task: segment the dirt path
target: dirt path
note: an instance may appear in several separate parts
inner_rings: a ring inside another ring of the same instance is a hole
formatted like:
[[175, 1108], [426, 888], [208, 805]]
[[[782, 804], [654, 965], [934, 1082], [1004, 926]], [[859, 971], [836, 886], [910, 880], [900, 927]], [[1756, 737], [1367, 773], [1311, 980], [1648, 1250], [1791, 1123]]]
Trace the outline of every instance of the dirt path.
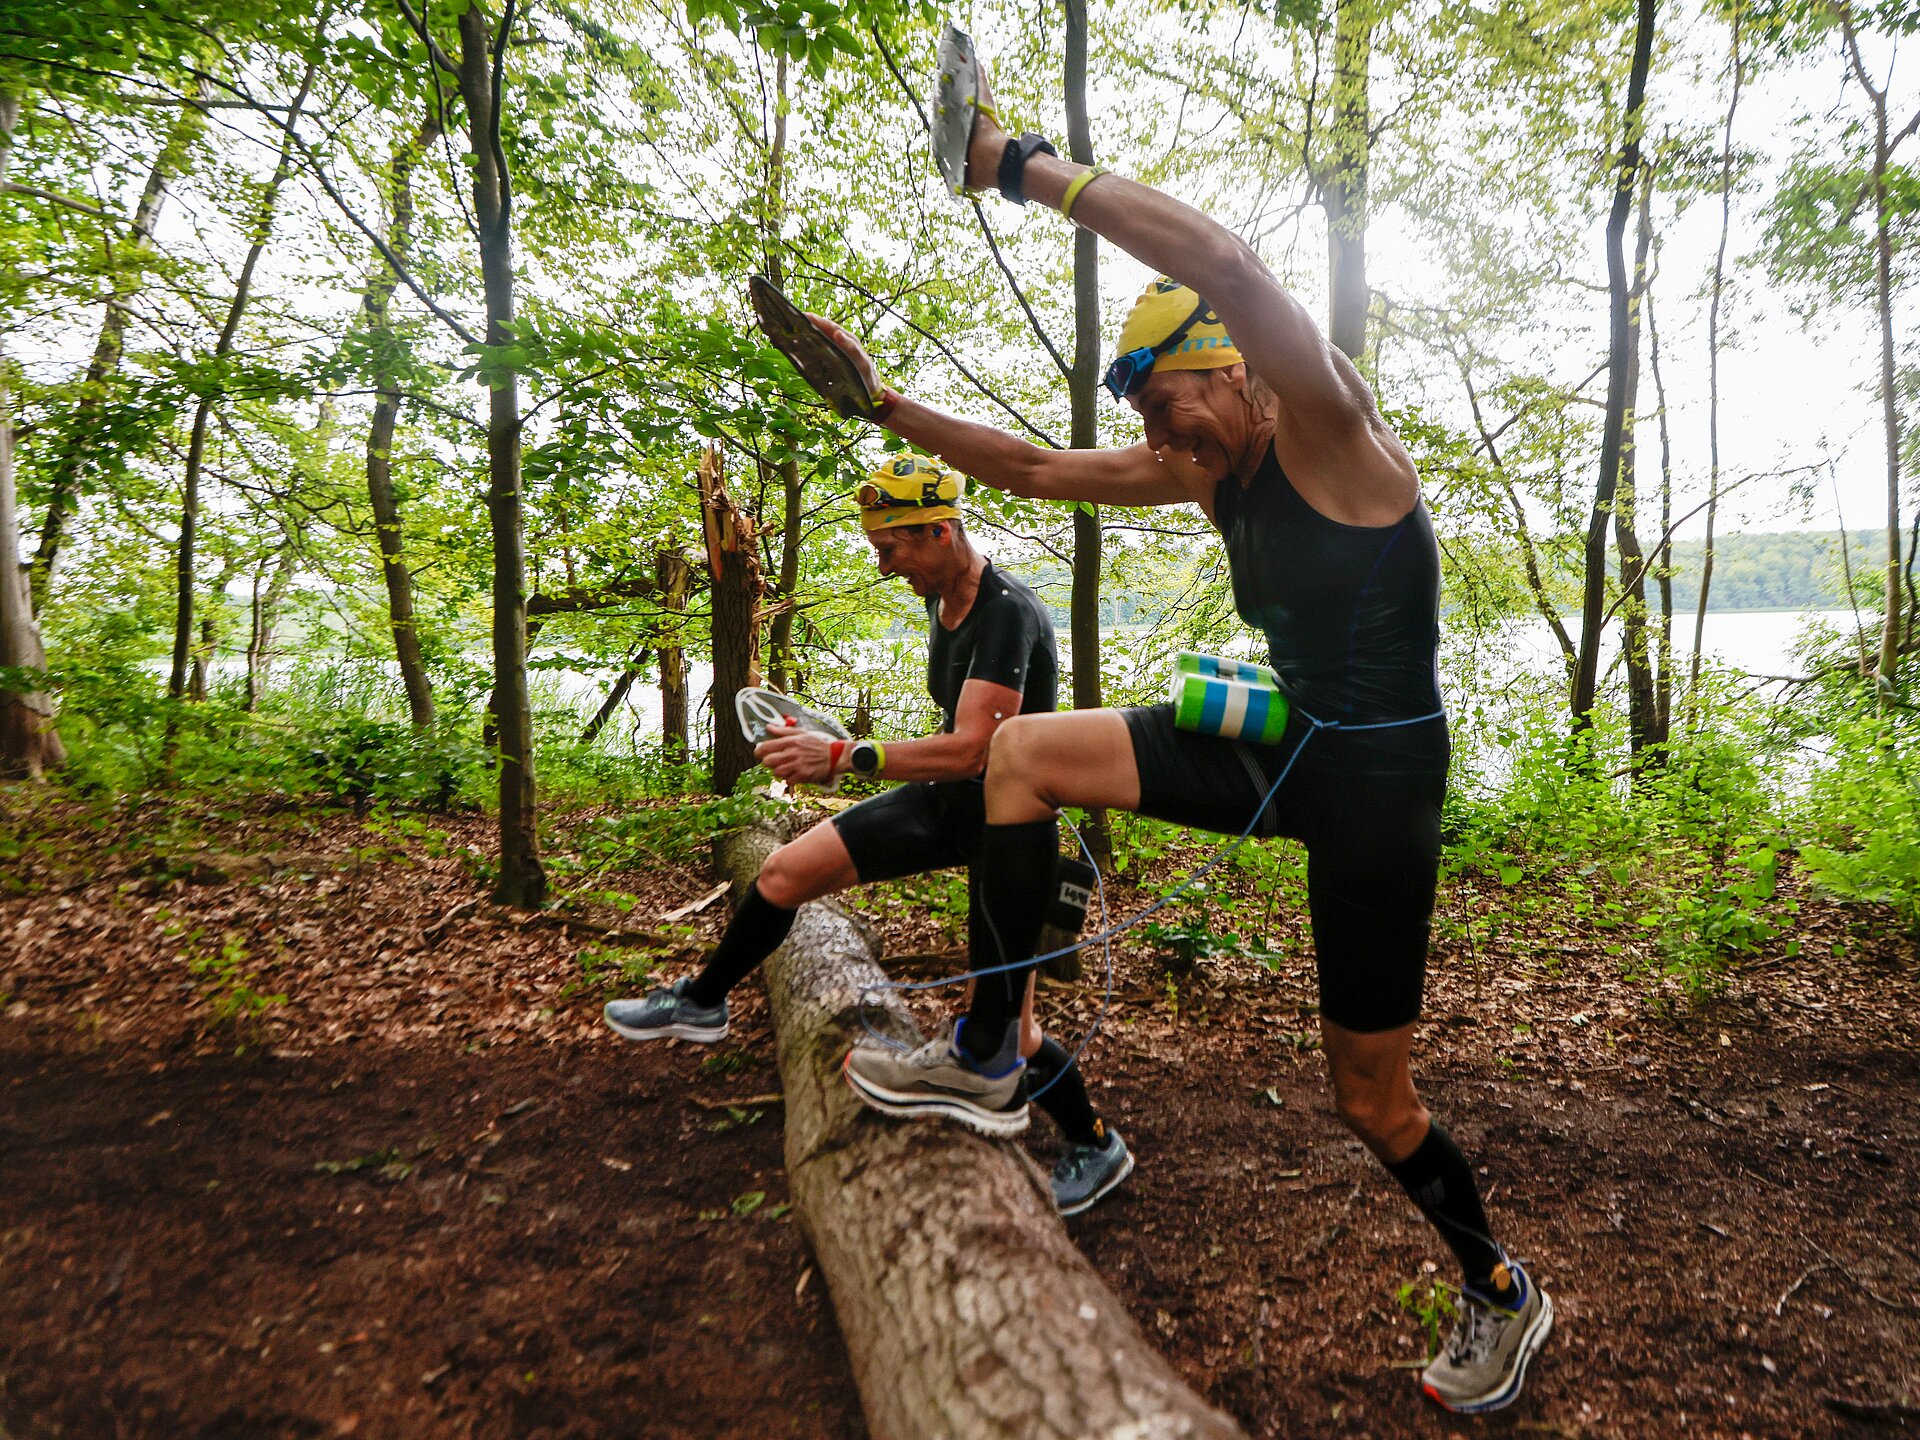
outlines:
[[[14, 894], [0, 896], [0, 1429], [12, 1436], [852, 1437], [865, 1433], [829, 1306], [785, 1207], [770, 1040], [753, 986], [720, 1052], [625, 1045], [600, 1028], [578, 936], [469, 916], [425, 936], [476, 889], [456, 849], [366, 835], [349, 817], [241, 819], [194, 865], [99, 855], [98, 833], [14, 812]], [[1500, 1232], [1556, 1296], [1562, 1326], [1514, 1410], [1468, 1426], [1421, 1403], [1409, 1375], [1425, 1341], [1395, 1292], [1449, 1278], [1425, 1226], [1328, 1113], [1302, 967], [1207, 966], [1168, 1003], [1163, 973], [1144, 952], [1121, 956], [1119, 997], [1090, 1055], [1099, 1098], [1141, 1158], [1128, 1189], [1073, 1224], [1075, 1236], [1154, 1338], [1202, 1390], [1263, 1436], [1811, 1436], [1896, 1434], [1919, 1425], [1920, 1343], [1920, 971], [1911, 944], [1883, 940], [1831, 953], [1844, 919], [1810, 904], [1805, 955], [1771, 959], [1699, 1018], [1663, 1022], [1599, 947], [1534, 936], [1439, 959], [1419, 1066], [1427, 1099], [1485, 1171]], [[653, 916], [709, 888], [689, 866], [623, 879]], [[1048, 998], [1063, 1035], [1089, 1024], [1098, 995], [1057, 989]], [[909, 906], [885, 923], [895, 953], [939, 948]], [[238, 992], [287, 995], [251, 1027], [214, 1013]], [[227, 854], [289, 854], [297, 860], [221, 880]], [[86, 887], [87, 867], [127, 872]]]

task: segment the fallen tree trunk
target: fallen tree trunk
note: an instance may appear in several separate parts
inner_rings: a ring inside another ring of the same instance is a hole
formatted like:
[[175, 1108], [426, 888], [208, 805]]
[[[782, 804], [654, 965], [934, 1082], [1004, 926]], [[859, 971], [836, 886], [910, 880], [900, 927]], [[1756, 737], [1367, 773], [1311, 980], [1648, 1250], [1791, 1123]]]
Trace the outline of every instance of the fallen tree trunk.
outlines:
[[[786, 1113], [785, 1157], [795, 1209], [831, 1293], [872, 1435], [878, 1440], [939, 1437], [943, 1440], [1177, 1440], [1181, 1437], [1244, 1437], [1240, 1427], [1185, 1386], [1066, 1236], [1041, 1173], [1017, 1146], [983, 1139], [952, 1124], [890, 1120], [862, 1108], [840, 1074], [843, 1057], [865, 1034], [859, 1012], [863, 987], [883, 980], [871, 932], [847, 910], [824, 901], [803, 906], [788, 939], [764, 967], [775, 1026]], [[725, 842], [722, 853], [737, 885], [751, 881], [774, 842], [767, 834], [748, 830]], [[896, 996], [874, 996], [866, 1015], [875, 1030], [911, 1044], [921, 1039]]]

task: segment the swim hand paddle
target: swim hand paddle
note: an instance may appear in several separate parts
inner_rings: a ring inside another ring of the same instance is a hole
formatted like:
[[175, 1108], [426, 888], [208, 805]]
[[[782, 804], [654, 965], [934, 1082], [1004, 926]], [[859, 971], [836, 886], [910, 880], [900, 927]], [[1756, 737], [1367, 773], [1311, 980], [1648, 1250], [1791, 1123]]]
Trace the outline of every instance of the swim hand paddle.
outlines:
[[852, 738], [848, 731], [833, 717], [814, 710], [777, 691], [762, 687], [744, 687], [735, 696], [736, 714], [744, 736], [750, 744], [757, 745], [769, 739], [778, 731], [795, 728], [825, 735], [830, 738], [844, 741]]
[[871, 421], [878, 418], [882, 396], [871, 390], [850, 356], [818, 329], [799, 308], [765, 277], [757, 274], [749, 280], [749, 297], [761, 327], [771, 343], [793, 364], [802, 377], [841, 417]]
[[952, 195], [964, 194], [969, 144], [977, 115], [981, 111], [979, 66], [973, 43], [967, 34], [949, 22], [945, 29], [937, 51], [935, 86], [930, 102], [933, 116], [931, 137], [935, 162]]

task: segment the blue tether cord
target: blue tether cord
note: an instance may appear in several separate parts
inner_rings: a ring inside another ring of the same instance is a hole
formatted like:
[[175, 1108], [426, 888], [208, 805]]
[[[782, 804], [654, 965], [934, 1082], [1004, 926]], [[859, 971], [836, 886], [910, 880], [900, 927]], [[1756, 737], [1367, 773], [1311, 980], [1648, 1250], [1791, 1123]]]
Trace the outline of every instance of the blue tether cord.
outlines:
[[[1308, 725], [1246, 826], [1217, 855], [1174, 888], [1125, 921], [1075, 943], [1025, 959], [977, 969], [931, 981], [913, 982], [882, 981], [862, 988], [860, 997], [861, 1021], [868, 1034], [888, 1048], [903, 1052], [912, 1048], [875, 1030], [865, 1015], [869, 996], [885, 992], [904, 993], [941, 988], [1008, 972], [1025, 971], [1054, 958], [1103, 944], [1106, 951], [1106, 987], [1101, 1011], [1060, 1074], [1029, 1094], [1030, 1100], [1045, 1092], [1074, 1064], [1100, 1030], [1110, 1006], [1113, 989], [1112, 940], [1178, 899], [1209, 873], [1236, 854], [1251, 835], [1312, 737], [1323, 731], [1359, 732], [1413, 726], [1445, 717], [1444, 708], [1415, 718], [1359, 724], [1322, 720], [1296, 708], [1296, 712]], [[1107, 920], [1106, 898], [1098, 867], [1094, 865], [1103, 926]], [[1092, 854], [1077, 828], [1067, 821], [1089, 865], [1093, 864]]]

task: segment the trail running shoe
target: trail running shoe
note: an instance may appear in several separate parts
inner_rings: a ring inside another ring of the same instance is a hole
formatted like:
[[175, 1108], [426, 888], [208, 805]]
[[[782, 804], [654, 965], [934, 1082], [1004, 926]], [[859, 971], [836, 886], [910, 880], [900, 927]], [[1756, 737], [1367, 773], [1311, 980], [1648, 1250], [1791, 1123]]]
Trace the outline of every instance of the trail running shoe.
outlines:
[[1445, 1348], [1421, 1375], [1423, 1393], [1447, 1410], [1465, 1414], [1485, 1413], [1505, 1407], [1519, 1395], [1529, 1361], [1545, 1342], [1553, 1326], [1552, 1300], [1533, 1282], [1519, 1262], [1508, 1261], [1507, 1268], [1522, 1294], [1514, 1307], [1503, 1306], [1469, 1288], [1463, 1288], [1455, 1328]]
[[985, 1136], [1004, 1139], [1025, 1132], [1029, 1122], [1024, 1060], [1018, 1054], [1019, 1026], [1010, 1026], [1000, 1051], [990, 1062], [975, 1062], [958, 1044], [960, 1020], [946, 1031], [914, 1051], [903, 1053], [876, 1047], [857, 1047], [848, 1053], [844, 1068], [848, 1082], [867, 1105], [885, 1114], [904, 1117], [937, 1116], [953, 1119]]
[[684, 992], [691, 979], [684, 977], [668, 987], [654, 989], [640, 1000], [615, 1000], [606, 1004], [603, 1013], [607, 1025], [626, 1039], [637, 1040], [676, 1038], [701, 1043], [714, 1043], [726, 1038], [729, 1032], [728, 1006], [724, 998], [718, 1006], [703, 1007], [686, 998]]
[[1066, 1152], [1054, 1166], [1051, 1175], [1051, 1189], [1058, 1212], [1063, 1216], [1075, 1215], [1089, 1208], [1124, 1182], [1134, 1169], [1134, 1159], [1118, 1132], [1107, 1128], [1103, 1121], [1095, 1121], [1102, 1137], [1100, 1143], [1070, 1143]]

